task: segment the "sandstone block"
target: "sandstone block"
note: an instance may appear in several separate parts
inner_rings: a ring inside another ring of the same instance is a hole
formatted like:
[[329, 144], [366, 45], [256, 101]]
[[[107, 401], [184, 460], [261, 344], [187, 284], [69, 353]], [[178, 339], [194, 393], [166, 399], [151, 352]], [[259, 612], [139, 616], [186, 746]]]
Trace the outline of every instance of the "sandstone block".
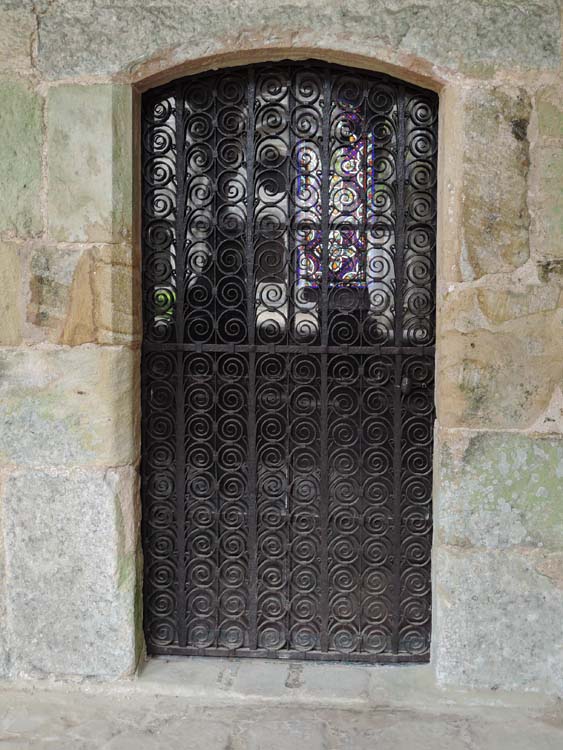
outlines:
[[32, 339], [74, 345], [86, 343], [125, 344], [138, 340], [140, 315], [136, 308], [140, 282], [133, 267], [131, 247], [126, 245], [102, 246], [86, 248], [59, 248], [46, 246], [35, 249], [29, 256], [29, 292], [27, 310], [27, 319], [32, 328], [30, 335]]
[[21, 276], [19, 250], [17, 246], [11, 243], [0, 243], [0, 288], [2, 292], [0, 296], [0, 318], [2, 322], [0, 326], [0, 346], [13, 346], [20, 343], [22, 334], [22, 299]]
[[538, 128], [540, 137], [557, 138], [563, 138], [563, 86], [552, 85], [544, 88], [539, 91], [536, 97], [536, 106], [538, 121]]
[[27, 237], [40, 233], [42, 224], [39, 198], [41, 179], [41, 153], [42, 135], [41, 131], [42, 109], [41, 99], [29, 85], [20, 80], [2, 80], [0, 84], [0, 130], [2, 134], [0, 144], [0, 232], [8, 236]]
[[83, 346], [57, 349], [5, 349], [0, 352], [0, 369], [2, 373], [0, 384], [0, 463], [34, 466], [123, 465], [135, 462], [138, 452], [138, 354], [126, 348]]
[[563, 260], [563, 149], [560, 145], [546, 146], [537, 149], [537, 176], [539, 184], [538, 189], [536, 216], [538, 241], [539, 250], [542, 260]]
[[132, 179], [131, 162], [131, 93], [129, 87], [117, 85], [65, 85], [51, 88], [48, 99], [47, 133], [48, 145], [48, 195], [49, 233], [53, 240], [75, 242], [120, 242], [130, 236]]
[[485, 89], [481, 87], [468, 91], [465, 98], [465, 130], [462, 202], [462, 257], [460, 267], [462, 280], [473, 280], [488, 274], [510, 271], [524, 264], [529, 256], [529, 218], [527, 200], [527, 180], [529, 164], [529, 149], [527, 130], [531, 112], [531, 103], [527, 94], [521, 89], [499, 88]]
[[[474, 318], [470, 307], [452, 312], [454, 323], [459, 329], [442, 331], [439, 338], [437, 367], [438, 373], [437, 408], [439, 420], [443, 426], [499, 429], [531, 427], [548, 407], [555, 390], [560, 387], [563, 377], [563, 353], [561, 345], [563, 329], [563, 308], [542, 312], [514, 319], [497, 326], [485, 317], [486, 309], [475, 304], [478, 314]], [[476, 300], [477, 294], [473, 292], [466, 297], [469, 305]], [[505, 313], [494, 306], [492, 314], [501, 316]]]
[[99, 343], [114, 344], [139, 342], [141, 335], [141, 284], [139, 266], [135, 261], [131, 245], [123, 245], [101, 246], [97, 247], [93, 255], [92, 284], [94, 299], [96, 338]]
[[436, 540], [441, 544], [503, 549], [519, 545], [563, 552], [563, 439], [532, 437], [510, 433], [496, 433], [468, 434], [443, 430], [439, 431], [438, 454], [435, 468], [437, 489], [434, 508]]
[[563, 587], [545, 573], [545, 566], [550, 557], [540, 550], [512, 549], [467, 549], [456, 547], [440, 547], [434, 552], [435, 610], [433, 645], [433, 657], [438, 680], [443, 683], [485, 688], [524, 689], [561, 694], [563, 690], [563, 657], [561, 649], [561, 623], [563, 619]]
[[31, 68], [31, 54], [33, 39], [36, 29], [36, 22], [30, 8], [25, 8], [21, 7], [0, 10], [0, 70], [8, 72], [29, 72]]
[[55, 473], [29, 470], [15, 473], [6, 482], [3, 513], [6, 554], [10, 656], [13, 673], [114, 676], [132, 672], [136, 662], [135, 597], [137, 588], [135, 554], [135, 537], [126, 527], [138, 528], [138, 518], [134, 498], [137, 493], [136, 472], [131, 468], [105, 470], [67, 469]]

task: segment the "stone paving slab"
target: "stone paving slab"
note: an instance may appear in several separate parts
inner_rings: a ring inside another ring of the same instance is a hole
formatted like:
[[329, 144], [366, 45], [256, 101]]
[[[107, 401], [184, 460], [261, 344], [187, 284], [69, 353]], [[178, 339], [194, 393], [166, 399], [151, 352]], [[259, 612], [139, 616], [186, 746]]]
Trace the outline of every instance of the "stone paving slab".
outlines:
[[84, 681], [73, 684], [45, 680], [0, 686], [0, 750], [158, 750], [437, 750], [561, 750], [563, 746], [563, 705], [559, 699], [533, 694], [445, 690], [435, 685], [431, 668], [371, 668], [362, 666], [211, 659], [151, 659], [138, 678], [108, 683]]
[[563, 746], [562, 715], [551, 712], [533, 715], [509, 709], [486, 707], [480, 713], [468, 712], [459, 706], [452, 712], [392, 708], [353, 710], [288, 706], [270, 706], [241, 703], [237, 706], [195, 707], [185, 698], [141, 694], [113, 694], [109, 687], [107, 694], [64, 690], [0, 691], [0, 745], [1, 749], [106, 750], [254, 750], [395, 750], [558, 750]]

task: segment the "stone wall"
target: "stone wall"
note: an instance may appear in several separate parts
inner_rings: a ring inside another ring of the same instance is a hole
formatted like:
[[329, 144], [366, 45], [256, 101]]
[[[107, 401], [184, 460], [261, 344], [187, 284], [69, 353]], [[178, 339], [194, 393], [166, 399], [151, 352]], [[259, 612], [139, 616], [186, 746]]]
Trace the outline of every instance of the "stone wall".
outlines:
[[387, 72], [439, 91], [441, 108], [439, 204], [437, 406], [435, 504], [433, 665], [441, 683], [563, 692], [563, 114], [561, 7], [559, 0], [358, 0], [352, 4], [326, 0], [271, 1], [127, 0], [0, 0], [0, 360], [1, 364], [0, 499], [0, 670], [6, 674], [117, 675], [133, 671], [140, 650], [138, 560], [139, 287], [134, 194], [135, 106], [139, 90], [191, 71], [264, 59], [313, 56]]

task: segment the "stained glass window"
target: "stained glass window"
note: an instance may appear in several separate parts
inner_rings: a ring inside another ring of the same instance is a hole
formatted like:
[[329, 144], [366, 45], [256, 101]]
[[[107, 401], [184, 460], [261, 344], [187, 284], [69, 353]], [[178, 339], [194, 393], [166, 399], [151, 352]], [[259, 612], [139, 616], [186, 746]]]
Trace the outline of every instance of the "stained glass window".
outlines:
[[[329, 188], [328, 285], [365, 286], [367, 257], [366, 236], [366, 212], [375, 195], [375, 140], [373, 134], [366, 131], [360, 111], [339, 101], [336, 105], [336, 125], [334, 136], [338, 146], [331, 149]], [[316, 288], [320, 286], [322, 277], [322, 256], [323, 234], [314, 208], [319, 205], [318, 196], [322, 178], [318, 150], [310, 143], [305, 141], [297, 148], [297, 195], [299, 236], [298, 257], [298, 276], [301, 283]]]

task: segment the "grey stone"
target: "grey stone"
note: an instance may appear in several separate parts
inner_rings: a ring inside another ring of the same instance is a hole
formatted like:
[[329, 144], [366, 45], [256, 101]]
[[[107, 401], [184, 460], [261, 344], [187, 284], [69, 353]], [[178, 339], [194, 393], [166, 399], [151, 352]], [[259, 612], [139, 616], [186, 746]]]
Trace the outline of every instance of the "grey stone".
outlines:
[[439, 464], [436, 468], [438, 489], [434, 507], [435, 526], [438, 540], [446, 544], [493, 548], [504, 548], [518, 545], [563, 551], [563, 439], [536, 438], [510, 433], [485, 433], [468, 437], [442, 430], [440, 434]]
[[0, 130], [2, 134], [0, 144], [0, 232], [10, 236], [25, 237], [36, 235], [41, 231], [42, 225], [39, 196], [41, 181], [42, 111], [42, 100], [26, 82], [19, 80], [2, 80], [0, 84]]
[[58, 349], [0, 349], [0, 424], [0, 463], [35, 466], [110, 465], [126, 465], [134, 462], [138, 455], [138, 354], [126, 348], [84, 346]]
[[48, 99], [47, 128], [48, 154], [48, 195], [49, 233], [53, 240], [75, 242], [119, 242], [131, 236], [131, 205], [132, 183], [131, 158], [131, 92], [128, 86], [94, 85], [90, 86], [66, 85], [51, 89]]
[[495, 68], [556, 69], [560, 60], [560, 32], [559, 3], [555, 0], [488, 2], [481, 0], [434, 0], [403, 2], [396, 0], [358, 0], [353, 5], [319, 0], [296, 0], [283, 4], [260, 0], [209, 1], [204, 4], [183, 0], [153, 0], [149, 3], [122, 0], [118, 3], [101, 4], [92, 0], [59, 0], [46, 8], [40, 17], [39, 38], [39, 64], [45, 74], [53, 78], [82, 74], [111, 74], [128, 70], [143, 61], [174, 51], [176, 62], [208, 55], [225, 50], [234, 50], [267, 45], [280, 38], [296, 45], [324, 48], [338, 47], [358, 53], [375, 54], [378, 46], [470, 72], [486, 73]]
[[243, 747], [249, 750], [289, 750], [296, 747], [302, 747], [308, 750], [327, 750], [328, 746], [325, 741], [323, 724], [312, 717], [307, 721], [289, 716], [284, 721], [271, 721], [266, 717], [259, 723], [254, 724], [241, 736]]
[[494, 550], [448, 547], [439, 547], [434, 553], [435, 606], [433, 658], [438, 679], [442, 683], [488, 688], [525, 689], [556, 693], [563, 693], [563, 654], [561, 648], [561, 624], [563, 620], [563, 587], [560, 581], [546, 575], [542, 568], [544, 557], [541, 552], [526, 549]]
[[[166, 748], [186, 750], [298, 750], [306, 748], [329, 750], [369, 750], [384, 748], [435, 750], [503, 750], [507, 748], [553, 750], [561, 748], [563, 733], [563, 711], [559, 700], [545, 696], [438, 689], [432, 680], [412, 683], [413, 668], [381, 668], [381, 683], [388, 681], [387, 699], [376, 706], [367, 702], [347, 708], [338, 698], [338, 684], [329, 665], [317, 665], [333, 689], [333, 700], [322, 704], [288, 688], [284, 704], [233, 694], [229, 703], [219, 685], [210, 683], [198, 701], [195, 685], [189, 694], [178, 668], [180, 661], [157, 659], [158, 668], [151, 669], [151, 680], [141, 688], [144, 678], [106, 683], [84, 681], [77, 685], [38, 681], [25, 691], [0, 687], [0, 734], [3, 746], [89, 750], [101, 748], [147, 750]], [[178, 680], [179, 694], [164, 677], [171, 665]], [[211, 658], [193, 660], [202, 668], [207, 663], [209, 675], [217, 674]], [[252, 659], [251, 668], [258, 680], [266, 662]], [[184, 660], [184, 677], [191, 674], [188, 658]], [[353, 670], [377, 671], [355, 665]], [[223, 667], [233, 660], [216, 660]], [[165, 681], [158, 683], [158, 670]]]
[[344, 666], [336, 664], [323, 666], [305, 664], [300, 677], [302, 684], [302, 692], [309, 699], [322, 701], [329, 699], [336, 689], [339, 699], [345, 701], [361, 701], [369, 693], [370, 672], [364, 668], [356, 666]]
[[138, 489], [134, 469], [110, 469], [106, 471], [76, 469], [52, 473], [44, 471], [28, 471], [15, 473], [6, 481], [3, 508], [8, 606], [7, 626], [10, 636], [11, 665], [14, 673], [115, 676], [132, 672], [136, 661], [136, 628], [134, 616], [136, 588], [135, 534], [131, 532], [136, 525], [134, 498]]

